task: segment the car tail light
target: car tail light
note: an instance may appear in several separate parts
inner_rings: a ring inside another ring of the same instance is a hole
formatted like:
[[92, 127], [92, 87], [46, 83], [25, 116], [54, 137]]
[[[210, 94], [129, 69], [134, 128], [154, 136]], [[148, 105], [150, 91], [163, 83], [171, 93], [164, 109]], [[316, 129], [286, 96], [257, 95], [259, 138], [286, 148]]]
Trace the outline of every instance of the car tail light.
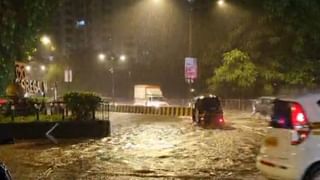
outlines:
[[299, 103], [293, 103], [291, 107], [291, 121], [293, 129], [291, 139], [291, 144], [293, 145], [297, 145], [302, 143], [308, 136], [310, 132], [310, 128], [309, 126], [308, 119], [302, 107]]
[[218, 116], [218, 123], [220, 124], [224, 124], [224, 120], [223, 116]]

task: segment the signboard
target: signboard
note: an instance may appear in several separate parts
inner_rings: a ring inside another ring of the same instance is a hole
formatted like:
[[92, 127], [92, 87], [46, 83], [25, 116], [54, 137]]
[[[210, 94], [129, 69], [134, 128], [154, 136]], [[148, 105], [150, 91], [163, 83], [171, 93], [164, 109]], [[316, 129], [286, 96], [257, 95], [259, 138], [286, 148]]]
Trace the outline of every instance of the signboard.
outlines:
[[68, 69], [64, 71], [64, 81], [67, 82], [72, 82], [72, 70]]
[[15, 62], [15, 75], [16, 81], [22, 81], [23, 79], [27, 79], [26, 74], [26, 64], [18, 62]]
[[185, 60], [185, 79], [190, 81], [194, 81], [197, 77], [197, 59], [192, 57], [186, 57]]
[[27, 65], [23, 63], [17, 62], [15, 62], [15, 82], [21, 86], [24, 92], [25, 97], [26, 96], [31, 95], [35, 95], [39, 94], [44, 95], [47, 91], [47, 85], [46, 83], [42, 81], [32, 80], [28, 79], [26, 71], [27, 69]]

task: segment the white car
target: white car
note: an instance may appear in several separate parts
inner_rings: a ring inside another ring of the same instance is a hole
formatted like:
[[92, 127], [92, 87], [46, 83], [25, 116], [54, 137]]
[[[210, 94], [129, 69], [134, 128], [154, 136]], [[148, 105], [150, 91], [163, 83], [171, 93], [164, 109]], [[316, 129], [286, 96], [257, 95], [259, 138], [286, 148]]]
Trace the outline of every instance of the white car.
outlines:
[[273, 113], [271, 117], [270, 127], [268, 128], [267, 135], [260, 150], [260, 153], [257, 158], [257, 167], [267, 178], [284, 180], [285, 179], [313, 180], [320, 179], [320, 94], [309, 94], [290, 99], [277, 99], [274, 103]]

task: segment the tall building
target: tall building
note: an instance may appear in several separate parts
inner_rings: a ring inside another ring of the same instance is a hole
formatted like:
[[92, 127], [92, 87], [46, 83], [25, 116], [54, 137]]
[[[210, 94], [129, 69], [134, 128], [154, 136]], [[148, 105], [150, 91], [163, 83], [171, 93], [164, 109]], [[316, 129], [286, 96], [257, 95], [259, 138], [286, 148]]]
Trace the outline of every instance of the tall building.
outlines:
[[58, 10], [53, 25], [53, 35], [57, 45], [60, 51], [63, 56], [67, 56], [74, 51], [86, 49], [96, 52], [103, 51], [107, 51], [112, 48], [112, 0], [63, 0], [61, 5]]

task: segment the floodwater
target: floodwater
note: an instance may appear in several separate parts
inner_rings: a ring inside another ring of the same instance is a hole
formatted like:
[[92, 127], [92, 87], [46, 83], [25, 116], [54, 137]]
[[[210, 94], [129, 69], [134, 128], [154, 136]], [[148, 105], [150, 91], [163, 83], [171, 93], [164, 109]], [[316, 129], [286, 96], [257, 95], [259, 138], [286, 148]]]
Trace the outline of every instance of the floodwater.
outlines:
[[225, 116], [228, 126], [225, 130], [213, 129], [205, 129], [193, 125], [190, 118], [176, 118], [172, 117], [118, 113], [111, 114], [112, 135], [103, 139], [81, 140], [59, 140], [59, 144], [55, 145], [47, 141], [20, 141], [13, 145], [0, 146], [0, 160], [5, 161], [15, 180], [40, 179], [66, 180], [91, 179], [208, 179], [263, 179], [255, 166], [255, 159], [266, 130], [266, 124], [264, 120], [250, 118], [248, 113], [234, 112], [227, 111]]

